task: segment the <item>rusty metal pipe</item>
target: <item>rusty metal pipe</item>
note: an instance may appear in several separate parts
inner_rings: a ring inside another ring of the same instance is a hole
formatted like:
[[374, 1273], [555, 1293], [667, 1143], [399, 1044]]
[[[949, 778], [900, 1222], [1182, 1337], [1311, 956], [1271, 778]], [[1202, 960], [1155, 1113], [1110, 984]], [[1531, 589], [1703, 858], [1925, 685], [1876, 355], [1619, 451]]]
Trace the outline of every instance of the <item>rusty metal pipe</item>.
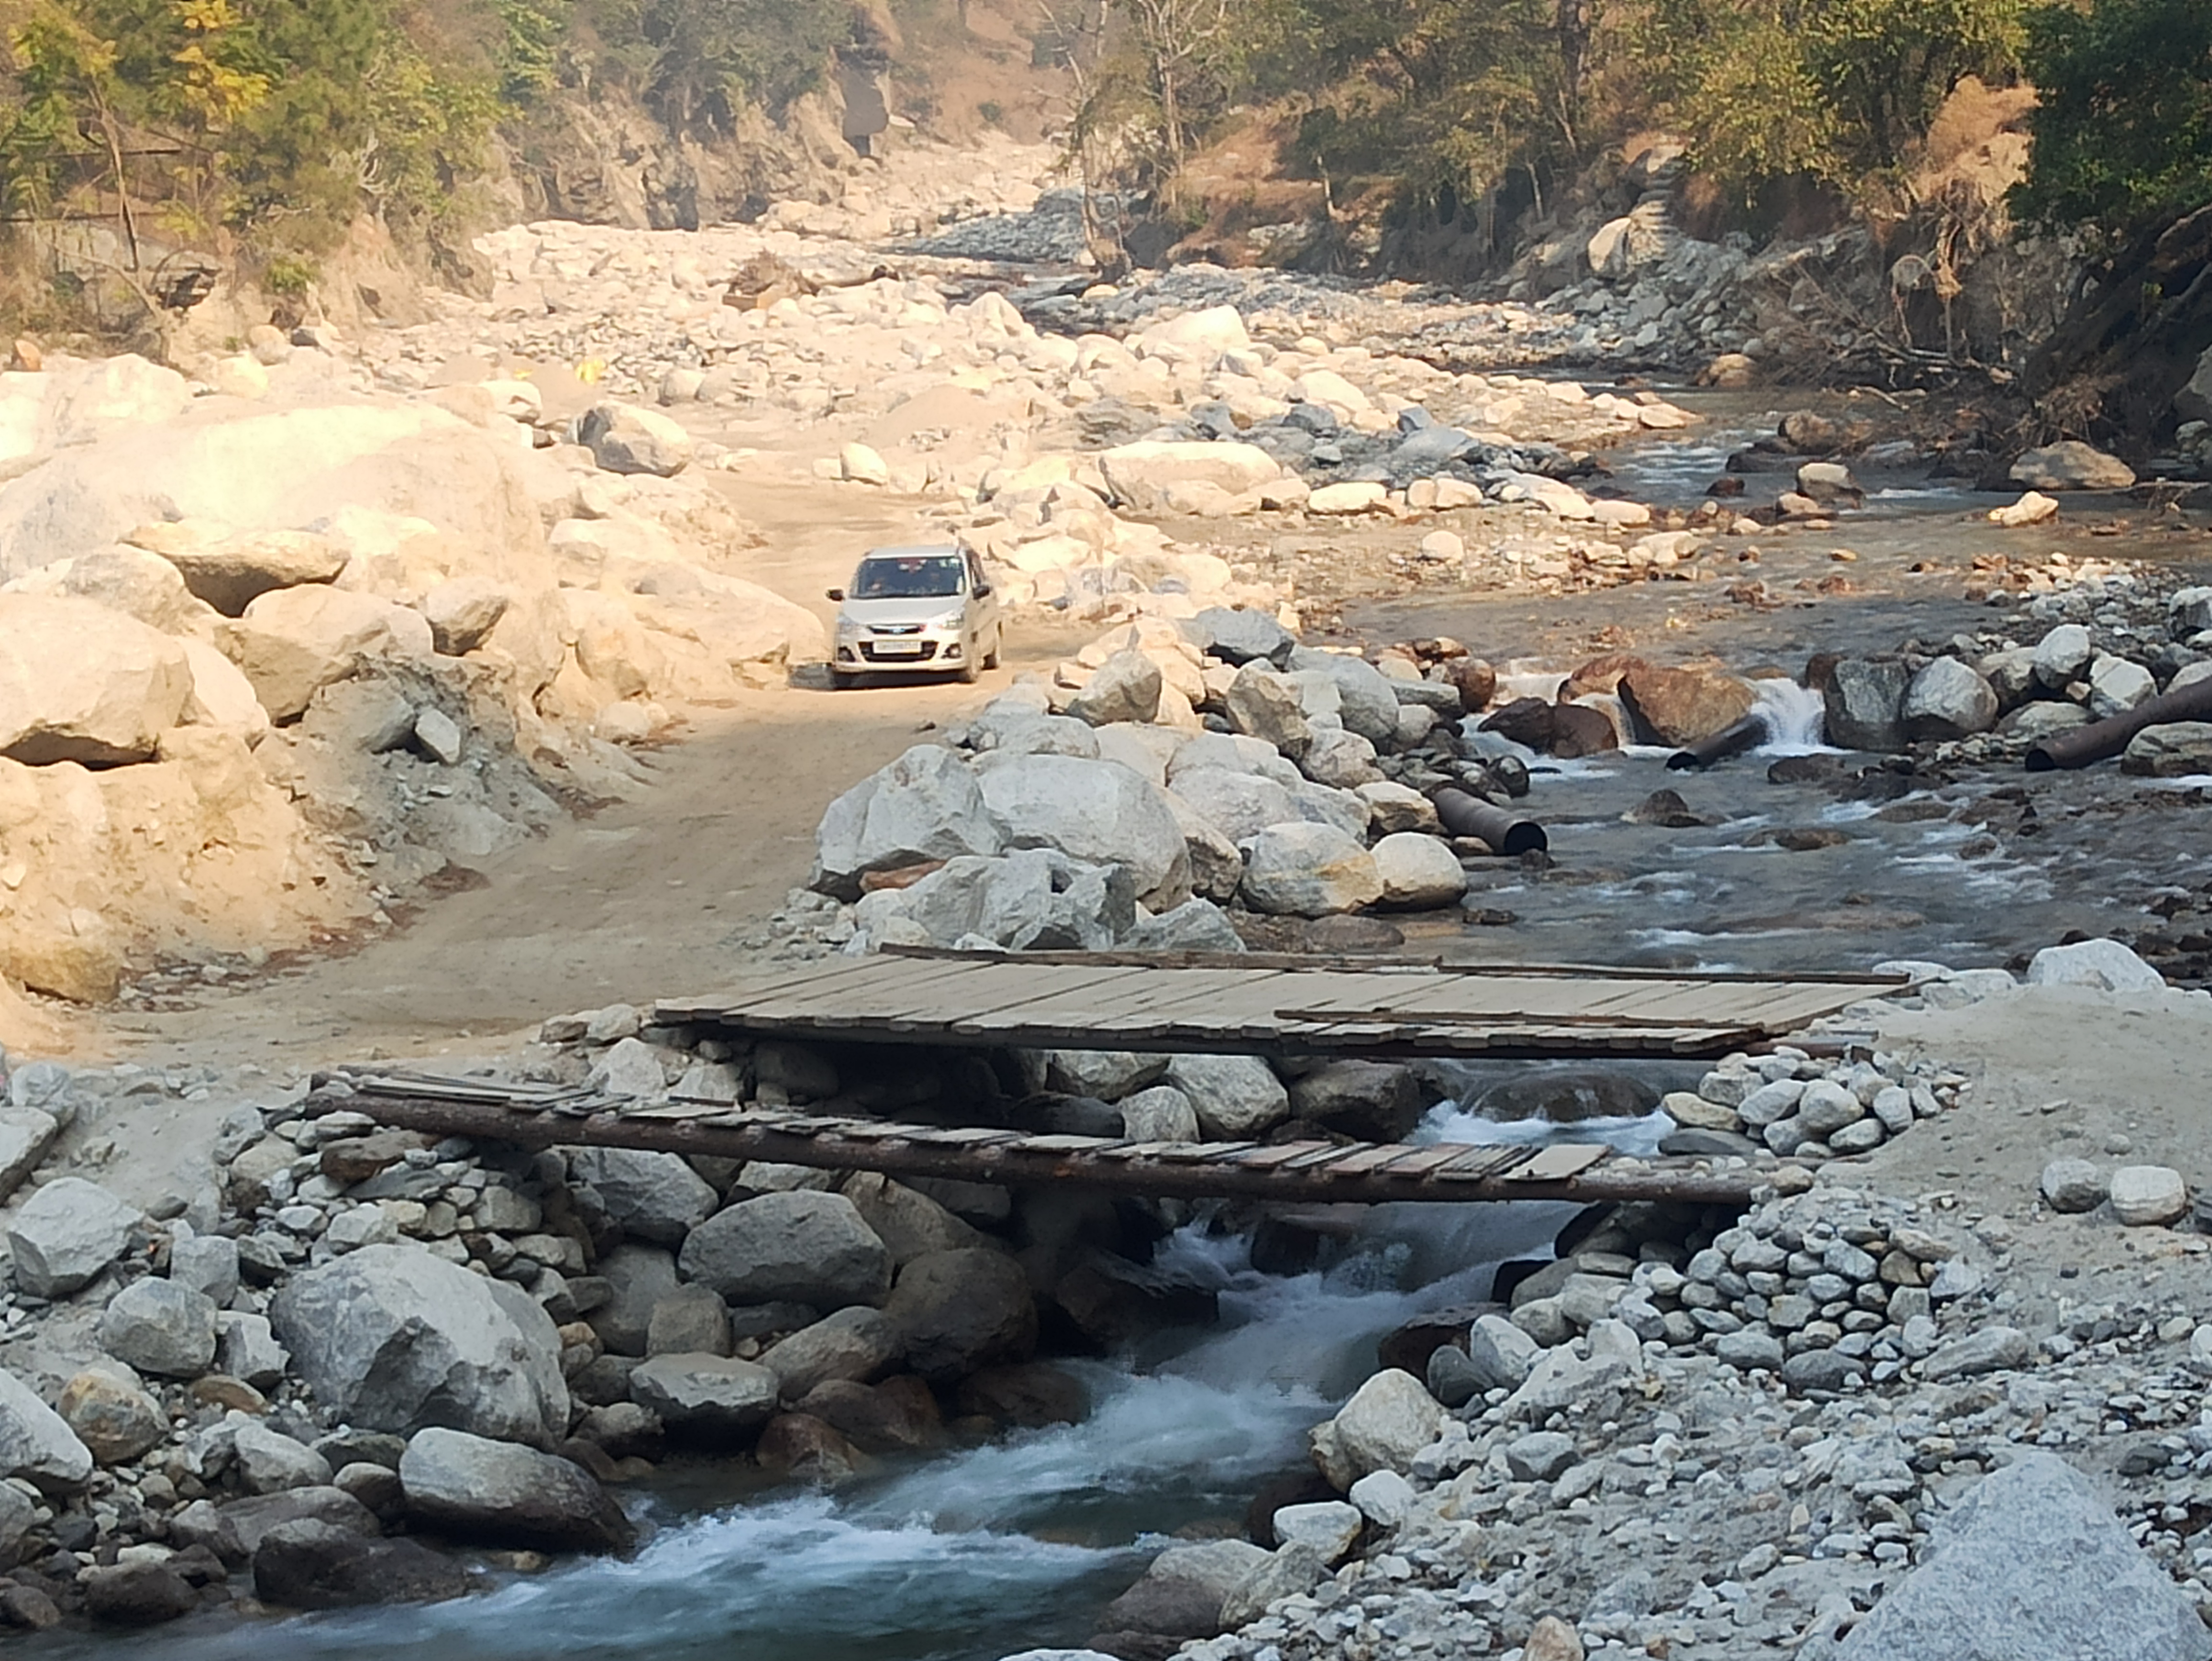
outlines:
[[2147, 727], [2173, 722], [2212, 721], [2212, 677], [2154, 698], [2131, 710], [2056, 735], [2030, 748], [2026, 756], [2027, 770], [2033, 772], [2082, 768], [2122, 753], [2135, 736]]
[[1768, 740], [1769, 727], [1764, 716], [1755, 714], [1745, 716], [1720, 733], [1677, 751], [1665, 764], [1668, 771], [1701, 770], [1721, 761], [1745, 752]]
[[1514, 857], [1528, 852], [1548, 850], [1548, 837], [1542, 827], [1533, 820], [1522, 818], [1464, 791], [1447, 787], [1437, 790], [1431, 798], [1445, 828], [1456, 837], [1472, 837], [1482, 840], [1501, 856]]

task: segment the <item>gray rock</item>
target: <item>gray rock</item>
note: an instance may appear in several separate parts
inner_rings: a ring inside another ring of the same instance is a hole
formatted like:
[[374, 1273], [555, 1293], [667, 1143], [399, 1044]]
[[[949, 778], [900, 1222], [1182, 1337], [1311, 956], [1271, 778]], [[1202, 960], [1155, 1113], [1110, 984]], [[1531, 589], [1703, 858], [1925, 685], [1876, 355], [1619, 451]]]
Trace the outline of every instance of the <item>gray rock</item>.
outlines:
[[236, 1241], [219, 1235], [198, 1235], [175, 1241], [171, 1246], [168, 1279], [201, 1293], [219, 1305], [227, 1304], [240, 1287], [239, 1254]]
[[1348, 1059], [1329, 1062], [1297, 1078], [1290, 1092], [1294, 1116], [1362, 1139], [1377, 1141], [1396, 1141], [1410, 1132], [1421, 1116], [1424, 1100], [1419, 1083], [1410, 1068], [1401, 1065]]
[[855, 924], [878, 938], [899, 928], [917, 928], [932, 942], [945, 947], [981, 940], [1009, 950], [1105, 950], [1133, 926], [1136, 916], [1134, 882], [1120, 867], [1078, 862], [1055, 849], [1030, 849], [993, 858], [966, 856], [955, 859], [908, 887], [882, 890], [864, 897], [854, 910]]
[[890, 1288], [891, 1258], [884, 1243], [866, 1225], [849, 1200], [838, 1194], [802, 1191], [761, 1195], [728, 1207], [691, 1232], [679, 1255], [678, 1268], [685, 1278], [708, 1286], [735, 1305], [787, 1299], [833, 1308], [853, 1303], [880, 1305]]
[[2047, 690], [2062, 693], [2068, 685], [2081, 677], [2096, 655], [2094, 638], [2089, 630], [2080, 624], [2062, 624], [2048, 630], [2033, 651], [2034, 678]]
[[1335, 1415], [1316, 1432], [1316, 1454], [1328, 1479], [1343, 1492], [1360, 1478], [1376, 1469], [1408, 1470], [1415, 1456], [1436, 1439], [1443, 1412], [1419, 1380], [1401, 1370], [1387, 1369], [1369, 1378]]
[[1177, 901], [1188, 894], [1188, 862], [1182, 830], [1161, 788], [1116, 763], [1053, 755], [993, 756], [978, 763], [983, 799], [1012, 848], [1056, 848], [1073, 859], [1097, 865], [1121, 865], [1130, 872], [1139, 898], [1172, 893]]
[[333, 1471], [322, 1454], [259, 1423], [240, 1424], [232, 1437], [235, 1468], [248, 1494], [262, 1495], [295, 1488], [325, 1487], [331, 1484]]
[[312, 1518], [280, 1524], [266, 1531], [251, 1561], [255, 1597], [266, 1603], [306, 1610], [441, 1600], [462, 1596], [471, 1588], [469, 1577], [460, 1566], [416, 1540], [371, 1540], [344, 1528]]
[[270, 1310], [274, 1331], [295, 1356], [297, 1371], [323, 1403], [359, 1427], [404, 1433], [433, 1425], [547, 1446], [567, 1433], [570, 1400], [560, 1371], [559, 1335], [544, 1309], [517, 1287], [469, 1272], [417, 1245], [368, 1246], [295, 1277], [278, 1291]]
[[65, 1176], [41, 1187], [20, 1208], [7, 1230], [16, 1286], [28, 1295], [50, 1299], [64, 1296], [85, 1286], [126, 1249], [142, 1214], [101, 1187], [81, 1178]]
[[1996, 692], [1975, 668], [1955, 657], [1934, 658], [1914, 675], [1907, 689], [1901, 712], [1907, 737], [1917, 740], [1960, 739], [1987, 732], [1996, 724], [1999, 711]]
[[156, 1562], [133, 1561], [90, 1568], [78, 1579], [86, 1612], [94, 1621], [110, 1626], [148, 1627], [181, 1618], [198, 1608], [198, 1596], [183, 1577]]
[[1545, 1431], [1526, 1433], [1506, 1445], [1504, 1452], [1509, 1470], [1516, 1482], [1551, 1482], [1576, 1460], [1575, 1439], [1562, 1433]]
[[33, 1500], [12, 1484], [0, 1482], [0, 1559], [14, 1561], [22, 1542], [34, 1524], [39, 1509]]
[[2212, 772], [2212, 721], [2165, 722], [2144, 728], [2131, 739], [2122, 759], [2122, 771], [2131, 776], [2158, 777], [2186, 777]]
[[1242, 665], [1257, 660], [1269, 660], [1279, 665], [1287, 660], [1297, 642], [1272, 618], [1259, 611], [1213, 607], [1200, 611], [1182, 625], [1186, 636], [1203, 652], [1231, 665]]
[[1328, 1566], [1320, 1553], [1309, 1545], [1291, 1544], [1282, 1546], [1251, 1570], [1223, 1602], [1219, 1618], [1224, 1629], [1232, 1630], [1260, 1619], [1275, 1600], [1310, 1592], [1328, 1573]]
[[633, 1036], [617, 1040], [596, 1062], [588, 1080], [591, 1086], [616, 1095], [643, 1098], [658, 1098], [668, 1087], [665, 1074], [657, 1050]]
[[1901, 714], [1911, 676], [1905, 666], [1893, 660], [1845, 660], [1835, 664], [1824, 694], [1826, 735], [1830, 742], [1845, 749], [1882, 751], [1903, 749], [1907, 739]]
[[599, 1192], [609, 1215], [633, 1237], [662, 1244], [679, 1245], [689, 1232], [713, 1214], [720, 1201], [715, 1190], [677, 1154], [629, 1149], [580, 1147], [565, 1150], [571, 1174]]
[[1249, 662], [1238, 671], [1223, 700], [1229, 723], [1236, 733], [1255, 739], [1286, 756], [1301, 756], [1313, 740], [1313, 729], [1305, 715], [1294, 684], [1269, 666]]
[[609, 1291], [606, 1301], [588, 1315], [588, 1321], [609, 1352], [624, 1355], [645, 1355], [653, 1312], [663, 1299], [679, 1287], [674, 1256], [665, 1249], [625, 1243], [602, 1256], [597, 1268]]
[[1786, 1359], [1780, 1370], [1783, 1381], [1792, 1391], [1839, 1393], [1865, 1377], [1865, 1363], [1832, 1348], [1814, 1348], [1802, 1351]]
[[940, 1202], [917, 1189], [877, 1173], [863, 1172], [848, 1177], [838, 1189], [852, 1202], [865, 1222], [884, 1242], [896, 1267], [927, 1253], [987, 1244], [987, 1238]]
[[633, 1543], [635, 1531], [617, 1505], [582, 1467], [534, 1449], [434, 1427], [416, 1433], [400, 1463], [399, 1475], [410, 1517], [429, 1529], [473, 1543], [556, 1550], [617, 1551]]
[[775, 1374], [754, 1362], [696, 1353], [656, 1356], [637, 1366], [629, 1376], [632, 1400], [655, 1413], [670, 1430], [720, 1442], [744, 1438], [758, 1430], [776, 1410], [780, 1390]]
[[1270, 1555], [1249, 1542], [1218, 1539], [1199, 1544], [1174, 1546], [1158, 1555], [1137, 1584], [1110, 1603], [1099, 1617], [1101, 1630], [1139, 1632], [1168, 1637], [1208, 1637], [1224, 1630], [1224, 1606], [1245, 1581], [1267, 1562]]
[[1171, 792], [1184, 806], [1234, 843], [1245, 843], [1272, 825], [1298, 823], [1304, 818], [1291, 788], [1280, 781], [1254, 772], [1220, 767], [1193, 767], [1176, 771], [1171, 782]]
[[1388, 678], [1364, 659], [1346, 654], [1316, 651], [1302, 648], [1292, 652], [1289, 666], [1295, 671], [1319, 670], [1334, 681], [1341, 703], [1341, 720], [1345, 728], [1377, 745], [1387, 746], [1395, 739], [1399, 715], [1398, 698]]
[[2094, 1209], [2106, 1200], [2109, 1184], [2105, 1176], [2093, 1162], [2077, 1158], [2063, 1158], [2051, 1161], [2043, 1168], [2039, 1189], [2053, 1211], [2068, 1214], [2085, 1213]]
[[1313, 1548], [1327, 1563], [1339, 1562], [1352, 1551], [1365, 1525], [1365, 1518], [1355, 1506], [1341, 1501], [1321, 1501], [1285, 1506], [1275, 1511], [1271, 1520], [1279, 1545], [1304, 1545]]
[[1108, 1050], [1054, 1050], [1044, 1052], [1046, 1086], [1052, 1090], [1110, 1104], [1155, 1083], [1166, 1075], [1170, 1059], [1165, 1056]]
[[1807, 1085], [1797, 1104], [1797, 1120], [1808, 1135], [1822, 1139], [1863, 1118], [1869, 1110], [1853, 1092], [1828, 1080], [1816, 1080]]
[[138, 1372], [190, 1379], [205, 1372], [213, 1363], [216, 1348], [216, 1305], [203, 1292], [173, 1281], [149, 1278], [134, 1282], [110, 1300], [97, 1325], [97, 1339], [105, 1351]]
[[1722, 1335], [1716, 1343], [1716, 1355], [1722, 1363], [1743, 1370], [1760, 1369], [1779, 1372], [1785, 1360], [1782, 1342], [1769, 1331], [1756, 1326], [1748, 1326], [1735, 1332]]
[[[1195, 897], [1156, 916], [1139, 916], [1119, 945], [1127, 952], [1242, 953], [1248, 948], [1225, 913], [1210, 899]], [[1234, 894], [1237, 878], [1241, 878], [1241, 858], [1237, 859], [1237, 874], [1229, 881], [1224, 898]], [[1194, 886], [1204, 887], [1194, 878]]]
[[290, 1363], [290, 1353], [276, 1340], [270, 1320], [260, 1315], [225, 1310], [217, 1312], [216, 1366], [221, 1372], [264, 1390], [282, 1379]]
[[1289, 1092], [1263, 1059], [1249, 1056], [1180, 1055], [1170, 1061], [1165, 1079], [1188, 1097], [1206, 1137], [1214, 1140], [1255, 1139], [1286, 1116], [1289, 1110]]
[[733, 1343], [729, 1311], [720, 1295], [704, 1285], [680, 1285], [655, 1303], [647, 1329], [644, 1351], [648, 1356], [666, 1354], [730, 1354]]
[[1150, 723], [1158, 714], [1164, 682], [1160, 667], [1142, 651], [1131, 647], [1114, 654], [1093, 672], [1091, 679], [1069, 700], [1068, 715], [1095, 727], [1121, 722]]
[[760, 1358], [761, 1365], [775, 1374], [784, 1399], [797, 1402], [818, 1384], [836, 1378], [867, 1384], [893, 1366], [902, 1353], [902, 1335], [890, 1317], [876, 1309], [860, 1306], [839, 1311], [772, 1345]]
[[2160, 1226], [2175, 1221], [2188, 1209], [2189, 1194], [2187, 1183], [2178, 1171], [2159, 1165], [2129, 1165], [2116, 1170], [2111, 1176], [2108, 1196], [2115, 1217], [2124, 1225], [2134, 1226]]
[[994, 856], [1006, 848], [1005, 832], [989, 810], [975, 773], [951, 751], [933, 744], [917, 745], [833, 801], [819, 824], [813, 887], [848, 900], [859, 897], [861, 874], [969, 855]]
[[1488, 1313], [1478, 1317], [1470, 1329], [1468, 1358], [1483, 1390], [1497, 1389], [1516, 1390], [1525, 1382], [1541, 1353], [1541, 1347], [1525, 1331], [1504, 1317]]
[[1429, 1393], [1447, 1409], [1457, 1409], [1490, 1388], [1464, 1351], [1451, 1344], [1444, 1344], [1431, 1353], [1425, 1372], [1425, 1382]]
[[47, 1492], [68, 1492], [83, 1485], [94, 1469], [93, 1455], [64, 1419], [14, 1373], [0, 1368], [0, 1479], [21, 1476]]
[[2124, 462], [2081, 441], [2067, 440], [2024, 452], [2009, 472], [2012, 481], [2029, 489], [2048, 491], [2074, 490], [2125, 490], [2136, 484], [2136, 473]]
[[1988, 1327], [1942, 1343], [1920, 1363], [1921, 1376], [1927, 1381], [1936, 1382], [2026, 1366], [2033, 1360], [2033, 1345], [2028, 1335], [2019, 1329], [2005, 1326]]
[[1158, 1085], [1123, 1098], [1119, 1105], [1125, 1139], [1134, 1141], [1194, 1142], [1200, 1141], [1200, 1123], [1188, 1097], [1171, 1085]]
[[[198, 1536], [229, 1561], [244, 1561], [258, 1549], [270, 1530], [289, 1524], [306, 1520], [319, 1522], [371, 1538], [382, 1532], [375, 1517], [361, 1502], [336, 1487], [297, 1488], [231, 1502], [203, 1523], [212, 1523], [214, 1527], [197, 1526], [179, 1542], [189, 1546]], [[172, 1539], [179, 1539], [179, 1531], [173, 1524]]]
[[577, 441], [591, 449], [599, 467], [622, 474], [650, 474], [670, 478], [683, 471], [691, 458], [691, 441], [680, 423], [657, 412], [610, 399], [594, 405], [579, 420]]
[[2212, 1639], [2189, 1599], [2164, 1570], [2137, 1549], [2106, 1497], [2056, 1456], [2032, 1451], [1982, 1482], [1937, 1525], [1932, 1551], [1842, 1642], [1841, 1661], [1891, 1661], [1892, 1658], [1942, 1658], [1945, 1661], [2202, 1661], [2212, 1657]]
[[903, 1266], [886, 1307], [912, 1370], [933, 1384], [950, 1383], [988, 1366], [1025, 1360], [1034, 1349], [1037, 1335], [1037, 1313], [1026, 1275], [1015, 1259], [996, 1250], [975, 1248], [926, 1254]]
[[2029, 985], [2075, 985], [2117, 993], [2163, 989], [2165, 978], [2130, 948], [2117, 940], [2099, 939], [2041, 949], [2032, 958], [2026, 979]]
[[1354, 838], [1331, 826], [1312, 822], [1275, 825], [1261, 832], [1246, 845], [1246, 868], [1241, 891], [1252, 909], [1276, 915], [1320, 917], [1358, 911], [1382, 898], [1384, 885], [1373, 855]]

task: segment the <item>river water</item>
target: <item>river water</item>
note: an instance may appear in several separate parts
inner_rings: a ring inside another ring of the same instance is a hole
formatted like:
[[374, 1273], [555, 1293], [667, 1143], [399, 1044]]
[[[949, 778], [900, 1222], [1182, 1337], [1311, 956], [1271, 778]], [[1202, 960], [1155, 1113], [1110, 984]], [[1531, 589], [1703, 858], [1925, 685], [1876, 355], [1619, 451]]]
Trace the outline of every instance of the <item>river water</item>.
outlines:
[[[22, 1646], [40, 1661], [141, 1657], [167, 1661], [236, 1661], [247, 1641], [289, 1661], [349, 1661], [404, 1653], [414, 1661], [985, 1661], [1038, 1645], [1078, 1646], [1095, 1630], [1097, 1615], [1176, 1530], [1233, 1533], [1260, 1484], [1304, 1463], [1304, 1434], [1374, 1370], [1376, 1341], [1419, 1312], [1485, 1298], [1498, 1261], [1548, 1251], [1571, 1207], [1534, 1205], [1382, 1208], [1328, 1270], [1274, 1278], [1251, 1269], [1245, 1240], [1193, 1224], [1164, 1241], [1155, 1266], [1170, 1277], [1218, 1293], [1218, 1326], [1158, 1337], [1146, 1362], [1072, 1363], [1092, 1393], [1086, 1421], [921, 1462], [832, 1493], [780, 1491], [717, 1500], [712, 1469], [672, 1469], [652, 1494], [629, 1496], [650, 1536], [631, 1560], [586, 1560], [531, 1578], [508, 1575], [489, 1594], [440, 1604], [297, 1617], [260, 1628], [210, 1615], [138, 1638], [59, 1634]], [[1431, 1115], [1423, 1134], [1455, 1140], [1529, 1140], [1548, 1134], [1538, 1126], [1482, 1126], [1446, 1107]], [[1656, 1120], [1585, 1123], [1575, 1130], [1649, 1147]]]

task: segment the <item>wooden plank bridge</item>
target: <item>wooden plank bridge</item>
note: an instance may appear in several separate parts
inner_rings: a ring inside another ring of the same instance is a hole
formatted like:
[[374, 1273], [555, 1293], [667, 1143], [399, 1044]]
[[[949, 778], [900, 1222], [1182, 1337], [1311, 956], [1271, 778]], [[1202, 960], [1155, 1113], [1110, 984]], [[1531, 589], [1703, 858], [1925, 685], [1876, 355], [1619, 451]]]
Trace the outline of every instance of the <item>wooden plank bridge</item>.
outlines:
[[953, 952], [896, 949], [880, 955], [834, 959], [753, 977], [712, 996], [662, 1001], [655, 1008], [661, 1024], [704, 1024], [752, 1035], [826, 1041], [1022, 1048], [1514, 1060], [1711, 1058], [1776, 1038], [1864, 998], [1904, 989], [1903, 978], [1850, 975], [1777, 977], [1559, 966], [1326, 963], [1308, 957]]
[[[1858, 975], [1762, 976], [1571, 967], [1318, 961], [1310, 957], [913, 952], [823, 961], [753, 978], [714, 995], [660, 1001], [655, 1022], [815, 1042], [1297, 1056], [1528, 1060], [1707, 1059], [1771, 1041], [1863, 998], [1903, 989], [1904, 979]], [[1239, 1198], [1293, 1203], [1663, 1200], [1740, 1206], [1791, 1169], [1765, 1157], [1635, 1159], [1595, 1142], [1518, 1145], [1136, 1141], [981, 1126], [904, 1123], [685, 1099], [642, 1100], [586, 1090], [342, 1073], [320, 1080], [307, 1110], [353, 1110], [388, 1126], [524, 1145], [610, 1147], [1020, 1186], [1049, 1184], [1169, 1198]]]
[[1547, 1147], [1299, 1141], [1154, 1142], [838, 1117], [678, 1100], [651, 1103], [583, 1090], [537, 1089], [404, 1075], [325, 1075], [306, 1104], [308, 1114], [350, 1110], [386, 1126], [530, 1147], [611, 1147], [1017, 1186], [1054, 1185], [1164, 1198], [1234, 1198], [1286, 1202], [1450, 1202], [1551, 1199], [1580, 1203], [1652, 1200], [1743, 1206], [1782, 1169], [1772, 1159], [1635, 1159], [1597, 1143], [1554, 1143]]

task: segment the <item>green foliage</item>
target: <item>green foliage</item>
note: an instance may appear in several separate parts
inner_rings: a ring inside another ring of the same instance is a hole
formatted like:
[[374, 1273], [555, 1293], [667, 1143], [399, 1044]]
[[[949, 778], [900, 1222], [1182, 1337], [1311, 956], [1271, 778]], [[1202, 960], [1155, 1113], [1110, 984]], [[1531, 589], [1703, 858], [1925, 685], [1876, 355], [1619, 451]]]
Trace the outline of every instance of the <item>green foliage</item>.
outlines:
[[2148, 223], [2212, 204], [2212, 6], [2201, 0], [2100, 0], [2087, 11], [2052, 6], [2029, 18], [2026, 67], [2042, 99], [2031, 119], [2034, 146], [2030, 176], [2018, 193], [2017, 204], [2029, 217], [2050, 226], [2082, 225], [2107, 240], [2118, 240]]
[[779, 116], [798, 98], [820, 84], [835, 48], [851, 38], [854, 12], [847, 0], [606, 0], [599, 18], [601, 38], [613, 49], [642, 46], [650, 55], [641, 88], [651, 107], [678, 131], [729, 131], [742, 107], [753, 104]]
[[1923, 137], [1947, 96], [1966, 75], [2001, 79], [2014, 72], [2022, 38], [2021, 0], [1654, 0], [1633, 37], [1632, 52], [1649, 73], [1665, 117], [1690, 139], [1696, 164], [1746, 200], [1772, 179], [1806, 175], [1860, 198], [1893, 183], [1912, 146]]

